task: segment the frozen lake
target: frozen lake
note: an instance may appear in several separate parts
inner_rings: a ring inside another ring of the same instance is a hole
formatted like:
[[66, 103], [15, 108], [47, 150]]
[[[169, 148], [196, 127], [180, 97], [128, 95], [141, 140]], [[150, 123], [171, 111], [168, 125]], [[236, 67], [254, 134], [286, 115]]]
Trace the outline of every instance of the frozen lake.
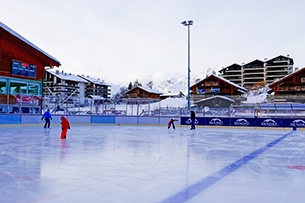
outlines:
[[305, 202], [305, 131], [249, 129], [213, 128], [198, 128], [194, 131], [190, 131], [188, 126], [183, 127], [177, 126], [175, 130], [162, 126], [72, 126], [67, 136], [67, 140], [60, 140], [60, 127], [53, 125], [50, 130], [44, 130], [42, 126], [1, 126], [0, 150], [0, 202], [7, 203], [65, 203], [69, 202], [78, 203], [90, 202], [121, 203], [176, 203], [180, 202], [199, 203], [268, 203]]

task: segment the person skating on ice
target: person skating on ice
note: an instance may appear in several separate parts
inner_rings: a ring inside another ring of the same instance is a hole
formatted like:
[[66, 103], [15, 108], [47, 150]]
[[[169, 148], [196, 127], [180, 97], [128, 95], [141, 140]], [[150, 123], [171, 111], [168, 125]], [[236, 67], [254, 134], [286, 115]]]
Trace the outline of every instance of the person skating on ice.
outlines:
[[175, 127], [174, 122], [177, 121], [179, 120], [177, 120], [172, 118], [172, 119], [169, 120], [168, 125], [168, 130], [172, 125], [173, 129], [175, 129]]
[[45, 127], [50, 128], [50, 120], [52, 120], [52, 117], [49, 109], [47, 109], [47, 110], [43, 115], [41, 119], [41, 120], [45, 119], [44, 129]]
[[63, 116], [61, 116], [61, 129], [62, 127], [61, 135], [60, 139], [66, 139], [66, 137], [68, 129], [70, 129], [70, 124], [67, 118]]
[[191, 122], [191, 126], [190, 130], [195, 130], [195, 113], [192, 109], [190, 112]]

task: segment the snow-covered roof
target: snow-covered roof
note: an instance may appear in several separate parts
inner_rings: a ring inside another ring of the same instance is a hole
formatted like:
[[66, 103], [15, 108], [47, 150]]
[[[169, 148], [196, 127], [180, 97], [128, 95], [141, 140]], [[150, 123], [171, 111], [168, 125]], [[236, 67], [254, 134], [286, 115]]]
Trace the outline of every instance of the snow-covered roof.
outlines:
[[[234, 83], [222, 77], [215, 74], [211, 74], [210, 77], [211, 75], [214, 76], [219, 79], [225, 82], [231, 84], [229, 85], [235, 86], [238, 90], [239, 91], [243, 93], [246, 93], [248, 90], [245, 88], [236, 84], [237, 83]], [[191, 86], [194, 86], [203, 81], [201, 79], [200, 81], [193, 85]]]
[[206, 98], [199, 100], [193, 103], [195, 103], [195, 104], [200, 102], [205, 101], [211, 100], [217, 98], [218, 98], [230, 101], [230, 102], [234, 102], [234, 100], [230, 98], [224, 96], [218, 95], [215, 96]]
[[168, 98], [164, 100], [161, 100], [160, 103], [160, 107], [186, 107], [187, 105], [187, 100], [184, 98]]
[[74, 74], [68, 73], [64, 73], [66, 72], [55, 70], [57, 71], [49, 69], [45, 71], [47, 71], [48, 72], [63, 80], [72, 81], [74, 81], [83, 83], [87, 83], [89, 82], [85, 80]]
[[0, 27], [8, 32], [12, 35], [16, 37], [27, 44], [41, 53], [54, 61], [59, 64], [60, 64], [59, 60], [58, 60], [47, 53], [29, 41], [13, 30], [4, 24], [0, 21]]
[[176, 96], [180, 96], [181, 94], [184, 95], [182, 92], [178, 92], [174, 93], [164, 93], [161, 95], [166, 97], [167, 95], [167, 97]]
[[159, 90], [154, 90], [148, 87], [138, 86], [136, 87], [135, 87], [128, 91], [128, 92], [136, 88], [139, 88], [147, 92], [157, 94], [161, 94], [159, 95], [164, 94], [158, 91]]
[[88, 81], [95, 84], [109, 86], [111, 86], [107, 84], [102, 80], [98, 79], [100, 78], [89, 77], [91, 76], [77, 75], [80, 77], [86, 80], [87, 81]]
[[105, 98], [97, 95], [89, 95], [88, 98], [92, 98], [94, 100], [105, 100]]

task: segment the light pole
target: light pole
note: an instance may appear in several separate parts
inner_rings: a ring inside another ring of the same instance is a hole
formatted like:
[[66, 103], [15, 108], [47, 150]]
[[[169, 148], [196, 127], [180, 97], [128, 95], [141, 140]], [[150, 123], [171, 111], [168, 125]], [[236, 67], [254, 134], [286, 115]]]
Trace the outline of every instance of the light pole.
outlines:
[[180, 23], [183, 24], [183, 25], [188, 27], [188, 82], [187, 86], [188, 92], [187, 90], [188, 96], [188, 110], [190, 110], [190, 26], [193, 25], [193, 21], [191, 20], [187, 20], [189, 21], [184, 21]]

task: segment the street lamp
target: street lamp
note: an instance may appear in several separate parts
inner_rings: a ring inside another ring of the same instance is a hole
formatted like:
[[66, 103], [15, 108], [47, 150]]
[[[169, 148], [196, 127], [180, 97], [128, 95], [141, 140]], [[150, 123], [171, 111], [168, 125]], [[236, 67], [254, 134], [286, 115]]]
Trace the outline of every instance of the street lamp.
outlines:
[[188, 27], [188, 82], [187, 86], [188, 92], [188, 111], [190, 108], [190, 26], [193, 25], [193, 21], [191, 20], [187, 20], [189, 21], [184, 21], [180, 23], [183, 24], [183, 25]]

